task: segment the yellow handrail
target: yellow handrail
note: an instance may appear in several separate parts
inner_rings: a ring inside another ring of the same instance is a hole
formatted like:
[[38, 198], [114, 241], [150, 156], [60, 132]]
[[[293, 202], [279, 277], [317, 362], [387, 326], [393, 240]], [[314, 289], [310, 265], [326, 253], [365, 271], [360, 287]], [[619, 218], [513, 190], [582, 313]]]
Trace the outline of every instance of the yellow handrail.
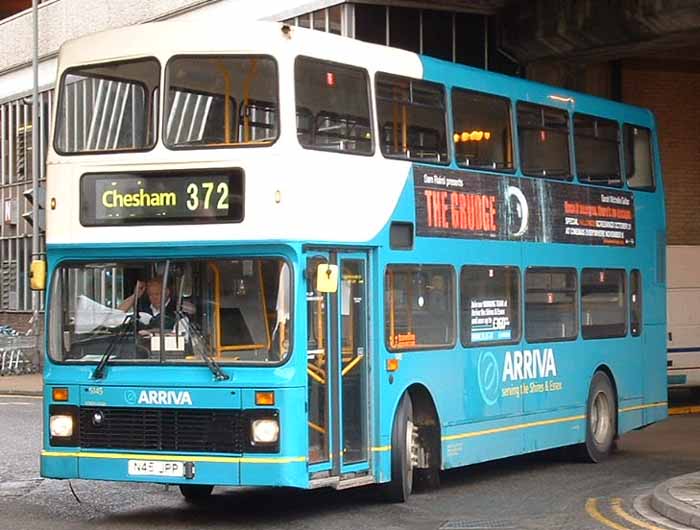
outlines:
[[344, 376], [348, 373], [358, 364], [363, 360], [364, 356], [365, 355], [359, 355], [356, 357], [349, 363], [344, 367], [341, 373], [342, 376]]
[[224, 139], [226, 144], [230, 144], [232, 140], [231, 137], [231, 106], [232, 82], [230, 73], [219, 60], [215, 65], [222, 75], [224, 80], [225, 95], [224, 106], [224, 125], [225, 129], [224, 134]]

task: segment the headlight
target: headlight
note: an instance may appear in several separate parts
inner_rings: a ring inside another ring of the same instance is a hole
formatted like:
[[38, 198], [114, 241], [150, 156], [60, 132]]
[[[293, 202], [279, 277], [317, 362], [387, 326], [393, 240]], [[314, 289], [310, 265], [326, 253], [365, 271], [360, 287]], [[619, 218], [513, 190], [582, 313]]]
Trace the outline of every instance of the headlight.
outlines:
[[52, 415], [50, 418], [50, 433], [52, 437], [68, 438], [73, 436], [73, 417], [69, 415]]
[[279, 437], [279, 425], [277, 419], [257, 419], [252, 422], [252, 441], [255, 443], [274, 443], [278, 441]]

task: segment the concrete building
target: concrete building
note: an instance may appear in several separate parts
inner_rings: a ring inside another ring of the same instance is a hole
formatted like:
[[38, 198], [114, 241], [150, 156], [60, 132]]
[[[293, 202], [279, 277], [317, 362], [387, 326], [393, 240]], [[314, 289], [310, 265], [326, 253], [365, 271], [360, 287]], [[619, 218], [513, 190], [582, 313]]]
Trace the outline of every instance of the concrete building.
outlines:
[[[528, 78], [651, 108], [658, 117], [666, 184], [669, 225], [669, 244], [700, 245], [700, 229], [694, 207], [700, 197], [696, 184], [700, 171], [700, 104], [696, 97], [700, 92], [700, 0], [680, 0], [608, 2], [593, 0], [357, 0], [259, 0], [113, 0], [43, 0], [39, 6], [39, 114], [32, 120], [32, 25], [31, 0], [5, 0], [0, 8], [0, 248], [0, 322], [25, 330], [33, 307], [27, 272], [32, 246], [31, 205], [26, 196], [32, 187], [31, 158], [36, 148], [42, 161], [40, 179], [44, 178], [43, 161], [49, 139], [49, 122], [53, 106], [57, 51], [63, 41], [106, 29], [177, 17], [195, 20], [205, 16], [275, 20], [372, 42], [394, 46], [448, 60]], [[39, 145], [32, 145], [32, 126], [39, 127]]]

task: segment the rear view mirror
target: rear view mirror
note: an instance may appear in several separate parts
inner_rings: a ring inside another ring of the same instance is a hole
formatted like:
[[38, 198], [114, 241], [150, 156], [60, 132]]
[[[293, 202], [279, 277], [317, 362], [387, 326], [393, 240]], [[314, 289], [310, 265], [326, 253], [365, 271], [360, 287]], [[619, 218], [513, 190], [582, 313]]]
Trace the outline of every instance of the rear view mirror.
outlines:
[[338, 286], [338, 266], [326, 263], [322, 263], [318, 265], [316, 273], [316, 291], [323, 293], [333, 293], [337, 292]]
[[44, 291], [46, 284], [46, 261], [42, 260], [32, 260], [30, 267], [30, 288], [33, 290]]

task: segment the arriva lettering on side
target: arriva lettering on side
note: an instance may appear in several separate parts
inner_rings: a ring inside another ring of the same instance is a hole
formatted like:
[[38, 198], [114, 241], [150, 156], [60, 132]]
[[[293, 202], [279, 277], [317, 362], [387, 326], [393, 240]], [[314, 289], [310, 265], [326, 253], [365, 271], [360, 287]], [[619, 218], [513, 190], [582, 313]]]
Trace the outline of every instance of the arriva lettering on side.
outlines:
[[138, 400], [138, 404], [159, 405], [192, 405], [192, 400], [189, 391], [175, 391], [153, 390], [141, 390]]
[[507, 382], [541, 378], [553, 376], [557, 376], [557, 371], [556, 364], [552, 348], [545, 348], [542, 350], [538, 349], [506, 352], [504, 364], [502, 381]]

